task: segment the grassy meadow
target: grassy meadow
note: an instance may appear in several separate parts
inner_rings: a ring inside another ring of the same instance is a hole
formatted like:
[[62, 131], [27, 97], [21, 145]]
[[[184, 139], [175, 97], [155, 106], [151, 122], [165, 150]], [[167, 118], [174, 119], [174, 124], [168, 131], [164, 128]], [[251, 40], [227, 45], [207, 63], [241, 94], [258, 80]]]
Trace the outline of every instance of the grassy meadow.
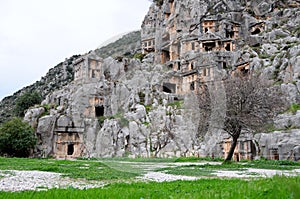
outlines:
[[[244, 179], [226, 178], [217, 178], [211, 174], [219, 170], [242, 170], [248, 168], [255, 168], [285, 170], [300, 169], [300, 162], [278, 161], [268, 161], [264, 160], [249, 162], [226, 164], [224, 165], [218, 162], [215, 164], [209, 164], [200, 160], [203, 164], [199, 166], [199, 159], [193, 158], [167, 159], [124, 159], [72, 160], [34, 159], [4, 158], [0, 158], [0, 170], [29, 170], [48, 171], [60, 173], [69, 178], [82, 178], [90, 180], [104, 181], [106, 185], [102, 188], [97, 188], [81, 190], [70, 187], [66, 189], [50, 189], [46, 191], [1, 192], [0, 193], [0, 198], [20, 198], [24, 199], [39, 198], [134, 198], [142, 199], [151, 198], [296, 198], [300, 198], [300, 176], [295, 177], [275, 176], [271, 178], [248, 178]], [[194, 181], [179, 181], [156, 183], [158, 182], [146, 182], [135, 178], [150, 171], [156, 171], [178, 175], [185, 175], [202, 177], [204, 178]], [[174, 165], [181, 162], [189, 162], [192, 164], [186, 165]]]

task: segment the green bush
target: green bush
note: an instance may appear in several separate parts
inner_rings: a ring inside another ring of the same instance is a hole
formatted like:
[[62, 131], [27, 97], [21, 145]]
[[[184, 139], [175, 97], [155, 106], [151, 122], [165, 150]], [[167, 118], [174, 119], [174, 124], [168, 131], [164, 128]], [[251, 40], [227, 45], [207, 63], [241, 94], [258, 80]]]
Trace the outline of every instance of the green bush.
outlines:
[[141, 61], [142, 61], [145, 55], [141, 53], [136, 53], [133, 57], [140, 60]]
[[299, 110], [300, 110], [300, 104], [293, 103], [292, 105], [291, 103], [289, 110], [288, 108], [288, 112], [290, 112], [294, 114]]
[[36, 142], [36, 138], [34, 134], [34, 129], [27, 123], [22, 121], [22, 119], [18, 118], [13, 118], [13, 119], [3, 124], [0, 128], [0, 155], [6, 155], [16, 157], [28, 157], [30, 154], [31, 150], [35, 146]]
[[27, 92], [25, 93], [19, 97], [18, 97], [16, 101], [16, 105], [14, 111], [15, 115], [19, 117], [23, 117], [24, 115], [24, 111], [31, 107], [32, 106], [36, 104], [40, 104], [42, 100], [42, 97], [36, 92]]
[[182, 107], [183, 103], [183, 101], [173, 101], [175, 102], [168, 103], [167, 106], [170, 106], [174, 108], [175, 107], [177, 107], [179, 109]]

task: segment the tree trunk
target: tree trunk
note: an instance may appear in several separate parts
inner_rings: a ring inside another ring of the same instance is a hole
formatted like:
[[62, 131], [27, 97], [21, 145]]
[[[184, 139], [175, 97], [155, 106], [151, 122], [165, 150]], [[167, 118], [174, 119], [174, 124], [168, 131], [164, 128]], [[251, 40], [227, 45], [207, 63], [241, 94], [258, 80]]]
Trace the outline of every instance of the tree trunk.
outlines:
[[238, 137], [234, 137], [236, 136], [232, 137], [233, 138], [233, 142], [232, 143], [229, 151], [227, 156], [225, 160], [225, 162], [227, 162], [231, 161], [232, 157], [234, 153], [235, 148], [237, 144]]

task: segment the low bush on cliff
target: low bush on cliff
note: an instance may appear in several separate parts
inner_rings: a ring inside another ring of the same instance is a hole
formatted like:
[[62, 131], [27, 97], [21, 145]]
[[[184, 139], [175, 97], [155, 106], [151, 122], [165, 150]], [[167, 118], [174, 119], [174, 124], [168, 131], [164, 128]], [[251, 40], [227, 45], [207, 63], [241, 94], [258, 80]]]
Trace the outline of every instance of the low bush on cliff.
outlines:
[[290, 112], [294, 114], [296, 114], [297, 111], [300, 110], [300, 104], [292, 103], [294, 104], [291, 104], [288, 110], [288, 112]]

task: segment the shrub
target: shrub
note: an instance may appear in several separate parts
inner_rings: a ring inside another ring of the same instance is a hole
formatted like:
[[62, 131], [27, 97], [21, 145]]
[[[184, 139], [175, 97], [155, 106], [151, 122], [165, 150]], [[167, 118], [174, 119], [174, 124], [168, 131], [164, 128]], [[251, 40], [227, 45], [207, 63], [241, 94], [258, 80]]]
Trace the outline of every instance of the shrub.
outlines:
[[174, 108], [177, 107], [179, 109], [182, 107], [183, 101], [173, 101], [175, 102], [168, 103], [167, 106], [170, 106]]
[[288, 108], [288, 112], [290, 112], [294, 114], [299, 110], [300, 110], [300, 104], [293, 103], [292, 105], [291, 103], [289, 110]]
[[31, 150], [35, 146], [36, 142], [36, 138], [34, 134], [34, 129], [27, 123], [22, 121], [22, 119], [18, 118], [13, 118], [13, 119], [3, 124], [0, 128], [0, 154], [3, 155], [5, 154], [10, 156], [17, 157], [28, 157], [30, 154]]
[[27, 92], [17, 98], [16, 102], [16, 106], [15, 107], [14, 112], [16, 116], [23, 117], [24, 115], [24, 111], [28, 109], [30, 107], [36, 104], [40, 104], [42, 100], [42, 97], [36, 92]]
[[134, 58], [139, 59], [141, 61], [142, 61], [145, 55], [141, 53], [136, 53], [134, 56]]

